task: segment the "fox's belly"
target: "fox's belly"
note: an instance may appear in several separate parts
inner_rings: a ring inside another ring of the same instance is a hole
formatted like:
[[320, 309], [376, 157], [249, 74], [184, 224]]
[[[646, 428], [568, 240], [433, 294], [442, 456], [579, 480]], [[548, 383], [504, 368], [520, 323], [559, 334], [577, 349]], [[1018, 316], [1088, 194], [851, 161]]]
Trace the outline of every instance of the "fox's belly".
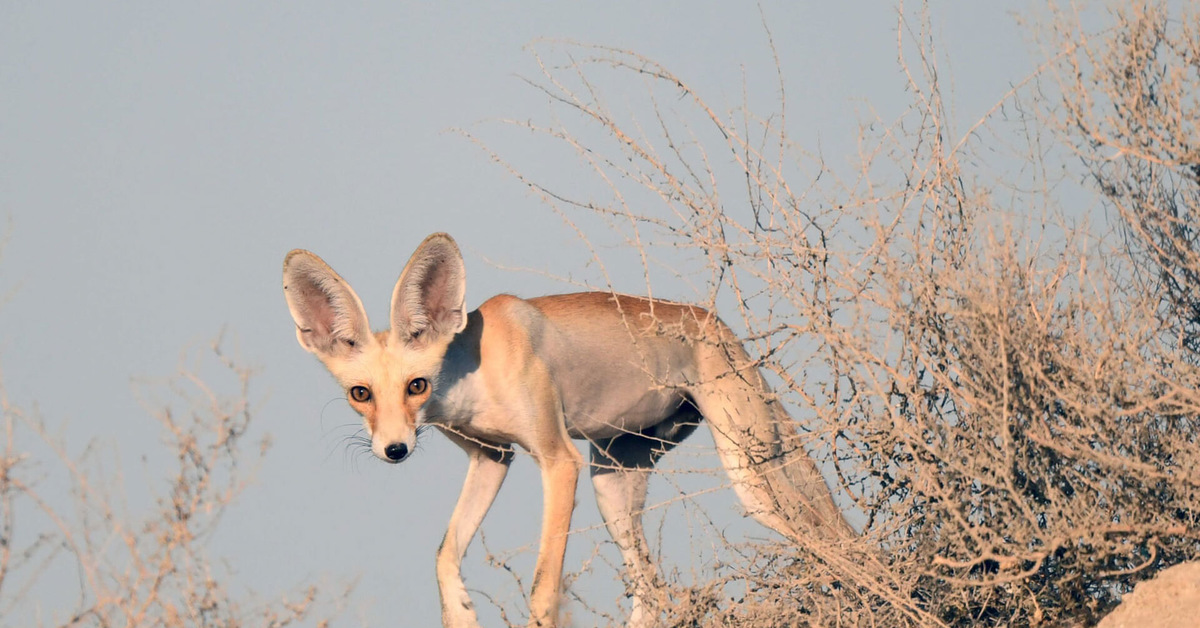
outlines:
[[565, 421], [568, 433], [574, 439], [596, 440], [612, 438], [626, 433], [637, 433], [660, 423], [677, 413], [681, 407], [689, 402], [679, 390], [646, 390], [638, 397], [617, 392], [588, 399], [573, 400], [564, 405]]

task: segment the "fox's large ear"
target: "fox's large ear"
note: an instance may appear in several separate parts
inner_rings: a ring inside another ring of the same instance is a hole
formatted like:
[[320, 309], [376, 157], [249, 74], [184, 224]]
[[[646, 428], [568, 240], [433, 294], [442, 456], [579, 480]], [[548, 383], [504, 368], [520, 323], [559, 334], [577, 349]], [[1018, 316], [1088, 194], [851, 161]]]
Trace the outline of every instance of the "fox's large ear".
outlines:
[[456, 334], [464, 329], [467, 319], [465, 308], [465, 268], [461, 254], [455, 242], [447, 233], [437, 233], [427, 237], [417, 249], [405, 267], [395, 287], [391, 303], [392, 332], [402, 341], [408, 343], [421, 342]]
[[367, 317], [358, 296], [343, 279], [317, 256], [307, 251], [297, 249], [290, 252], [285, 258], [283, 272], [283, 285], [288, 305], [297, 328], [297, 338], [302, 347], [322, 358], [343, 355], [369, 342], [371, 336]]

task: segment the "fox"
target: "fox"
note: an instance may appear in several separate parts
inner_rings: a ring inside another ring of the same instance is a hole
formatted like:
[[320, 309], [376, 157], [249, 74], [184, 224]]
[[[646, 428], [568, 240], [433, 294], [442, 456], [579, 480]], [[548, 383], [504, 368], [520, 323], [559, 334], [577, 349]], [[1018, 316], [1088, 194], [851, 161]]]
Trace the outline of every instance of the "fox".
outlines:
[[[835, 540], [854, 535], [816, 464], [803, 449], [787, 447], [781, 435], [793, 424], [735, 333], [708, 309], [671, 301], [606, 292], [581, 292], [524, 299], [500, 293], [467, 312], [465, 263], [455, 240], [445, 233], [433, 233], [419, 245], [403, 269], [391, 295], [390, 329], [372, 332], [359, 297], [347, 282], [315, 254], [298, 248], [285, 255], [282, 284], [300, 346], [317, 357], [344, 390], [350, 406], [361, 416], [373, 455], [390, 464], [407, 460], [417, 446], [417, 429], [433, 425], [467, 454], [469, 468], [435, 560], [442, 621], [446, 628], [476, 628], [479, 620], [460, 573], [463, 556], [497, 495], [518, 447], [528, 453], [539, 468], [543, 491], [541, 530], [529, 601], [529, 626], [548, 628], [557, 624], [564, 558], [580, 473], [587, 465], [603, 521], [621, 555], [631, 602], [630, 627], [655, 623], [654, 600], [662, 582], [645, 539], [642, 521], [649, 476], [657, 461], [704, 422], [710, 428], [720, 460], [749, 516], [786, 538], [798, 541], [805, 533]], [[590, 456], [586, 464], [574, 440], [587, 441]]]

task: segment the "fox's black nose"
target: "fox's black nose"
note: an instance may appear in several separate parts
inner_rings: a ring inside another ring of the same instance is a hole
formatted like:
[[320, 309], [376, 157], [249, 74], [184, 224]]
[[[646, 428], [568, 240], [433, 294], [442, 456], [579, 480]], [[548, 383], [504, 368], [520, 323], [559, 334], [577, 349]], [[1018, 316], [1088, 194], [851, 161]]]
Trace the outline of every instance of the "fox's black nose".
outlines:
[[408, 454], [408, 447], [403, 443], [393, 443], [385, 446], [384, 453], [388, 459], [393, 462], [398, 462], [403, 460]]

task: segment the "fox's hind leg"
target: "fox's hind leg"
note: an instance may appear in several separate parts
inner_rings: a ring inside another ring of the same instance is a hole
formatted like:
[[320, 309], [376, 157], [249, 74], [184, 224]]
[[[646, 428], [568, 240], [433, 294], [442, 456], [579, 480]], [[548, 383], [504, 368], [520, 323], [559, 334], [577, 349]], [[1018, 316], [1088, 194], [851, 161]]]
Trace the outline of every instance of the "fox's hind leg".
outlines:
[[591, 443], [590, 468], [598, 505], [607, 527], [621, 553], [626, 572], [626, 578], [632, 590], [632, 610], [628, 625], [632, 628], [653, 625], [656, 618], [650, 600], [662, 586], [658, 571], [651, 557], [644, 533], [642, 515], [645, 505], [649, 475], [660, 457], [694, 430], [700, 417], [691, 403], [685, 403], [676, 414], [662, 423], [641, 433], [632, 433]]

